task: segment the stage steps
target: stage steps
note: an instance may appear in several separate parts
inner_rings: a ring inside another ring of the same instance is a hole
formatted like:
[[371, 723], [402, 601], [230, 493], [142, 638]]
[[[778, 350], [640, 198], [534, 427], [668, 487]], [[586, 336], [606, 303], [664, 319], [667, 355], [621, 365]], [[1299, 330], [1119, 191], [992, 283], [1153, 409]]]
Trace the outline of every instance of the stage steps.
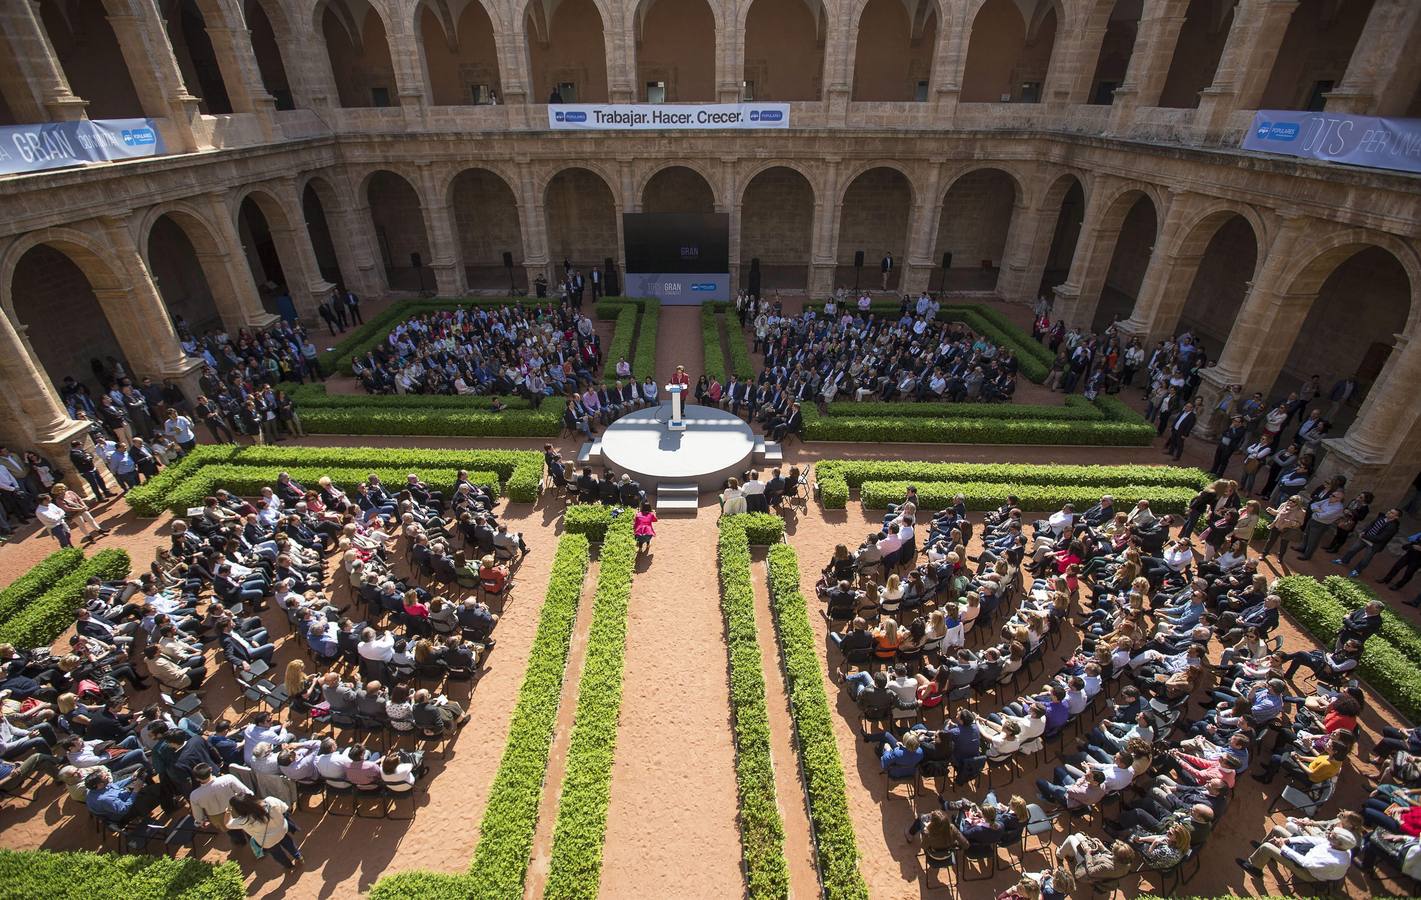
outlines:
[[695, 516], [698, 508], [699, 486], [692, 482], [663, 482], [657, 487], [655, 508], [658, 515], [675, 514], [687, 514]]
[[577, 465], [580, 475], [580, 469], [585, 466], [592, 466], [596, 467], [602, 465], [602, 443], [600, 439], [596, 439], [583, 443], [577, 455]]
[[780, 443], [768, 441], [761, 437], [756, 437], [754, 445], [754, 461], [757, 466], [777, 466], [783, 464], [783, 453]]

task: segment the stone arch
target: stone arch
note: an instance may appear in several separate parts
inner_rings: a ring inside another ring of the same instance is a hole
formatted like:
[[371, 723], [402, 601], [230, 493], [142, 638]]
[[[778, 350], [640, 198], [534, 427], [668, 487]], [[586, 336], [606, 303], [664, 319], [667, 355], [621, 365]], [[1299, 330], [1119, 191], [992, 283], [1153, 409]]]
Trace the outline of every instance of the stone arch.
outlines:
[[244, 326], [245, 320], [235, 306], [234, 288], [225, 264], [228, 248], [223, 246], [203, 213], [182, 201], [157, 206], [146, 213], [140, 232], [140, 251], [174, 323], [181, 318], [190, 333], [197, 335], [221, 325], [231, 332]]
[[1001, 102], [1004, 96], [1012, 102], [1038, 102], [1042, 99], [1058, 31], [1066, 20], [1065, 9], [1058, 0], [1024, 0], [1026, 11], [1014, 0], [984, 0], [972, 16], [961, 86], [960, 102]]
[[337, 91], [341, 107], [387, 107], [401, 105], [387, 34], [387, 21], [380, 6], [365, 0], [321, 0], [313, 10], [313, 31], [323, 36], [327, 57]]
[[1098, 225], [1097, 240], [1110, 246], [1110, 254], [1099, 253], [1094, 261], [1100, 268], [1086, 275], [1092, 292], [1098, 292], [1099, 298], [1094, 321], [1078, 323], [1097, 332], [1114, 320], [1127, 318], [1135, 305], [1159, 235], [1161, 202], [1155, 192], [1147, 187], [1132, 185], [1123, 187], [1110, 199]]
[[1066, 172], [1056, 177], [1044, 192], [1041, 208], [1058, 210], [1045, 256], [1039, 292], [1049, 296], [1054, 287], [1065, 282], [1069, 275], [1080, 238], [1088, 196], [1086, 182], [1079, 172]]
[[1258, 106], [1265, 109], [1301, 109], [1321, 111], [1325, 104], [1325, 94], [1342, 81], [1373, 5], [1373, 0], [1302, 0], [1291, 16]]
[[432, 258], [431, 246], [424, 218], [424, 202], [419, 190], [417, 178], [410, 178], [396, 167], [386, 166], [369, 171], [360, 181], [359, 195], [368, 207], [380, 261], [386, 272], [389, 285], [396, 289], [424, 292], [434, 290], [434, 281], [430, 266]]
[[1190, 0], [1165, 80], [1159, 103], [1160, 107], [1193, 108], [1198, 106], [1200, 93], [1212, 84], [1233, 20], [1234, 0]]
[[1219, 205], [1195, 217], [1175, 253], [1184, 262], [1176, 276], [1187, 280], [1188, 286], [1175, 331], [1190, 330], [1210, 358], [1217, 359], [1263, 260], [1267, 236], [1256, 220], [1229, 205]]
[[637, 196], [639, 200], [641, 211], [652, 213], [713, 213], [718, 204], [713, 180], [708, 176], [700, 165], [677, 162], [660, 165], [639, 183]]
[[1021, 179], [1008, 168], [992, 165], [968, 169], [949, 181], [939, 202], [941, 208], [932, 259], [939, 260], [944, 253], [952, 253], [952, 267], [944, 274], [943, 285], [945, 290], [991, 291], [995, 289], [1010, 229], [1018, 206], [1022, 204], [1025, 192]]
[[1104, 16], [1105, 28], [1095, 60], [1086, 62], [1094, 68], [1087, 89], [1086, 102], [1096, 105], [1110, 105], [1113, 101], [1113, 90], [1124, 81], [1133, 52], [1145, 0], [1096, 0], [1091, 13], [1093, 17]]
[[[499, 289], [506, 285], [526, 290], [526, 272], [523, 268], [523, 222], [513, 181], [505, 174], [487, 166], [473, 166], [453, 173], [446, 191], [449, 207], [453, 212], [456, 235], [468, 285], [474, 289]], [[512, 283], [508, 282], [511, 274], [503, 265], [503, 252], [509, 252], [513, 257]]]
[[479, 0], [468, 0], [455, 18], [447, 0], [418, 0], [413, 9], [413, 28], [422, 57], [424, 74], [432, 105], [483, 105], [502, 100], [503, 94], [495, 36], [497, 25], [496, 12]]
[[741, 32], [744, 36], [743, 90], [747, 99], [773, 101], [822, 100], [825, 62], [825, 44], [828, 28], [828, 12], [821, 0], [752, 0], [742, 5]]
[[751, 260], [760, 259], [760, 284], [762, 291], [774, 288], [803, 289], [808, 283], [818, 191], [811, 178], [795, 163], [784, 161], [767, 161], [746, 173], [740, 197], [739, 266], [741, 285], [748, 288], [750, 284]]
[[720, 35], [725, 33], [719, 6], [703, 0], [639, 0], [634, 13], [637, 76], [636, 93], [639, 100], [654, 101], [650, 85], [660, 83], [664, 102], [711, 102], [717, 98], [716, 63]]
[[277, 111], [295, 109], [295, 99], [281, 48], [282, 42], [290, 40], [290, 28], [282, 4], [269, 0], [246, 0], [244, 7], [244, 18], [264, 90], [275, 98]]
[[[858, 274], [854, 267], [856, 252], [862, 250], [865, 255], [865, 268], [869, 270], [867, 287], [877, 284], [885, 290], [897, 287], [908, 253], [907, 247], [914, 195], [911, 177], [904, 169], [894, 163], [868, 163], [846, 179], [840, 202], [838, 237], [836, 252], [836, 285], [848, 285]], [[895, 263], [886, 285], [881, 282], [879, 263], [886, 253], [892, 253]]]
[[619, 212], [622, 206], [612, 185], [617, 183], [592, 166], [576, 165], [561, 168], [551, 174], [542, 188], [547, 230], [549, 259], [555, 263], [565, 260], [581, 268], [601, 266], [605, 258], [621, 260]]
[[133, 81], [127, 61], [107, 16], [106, 6], [91, 0], [54, 0], [39, 5], [39, 14], [47, 35], [74, 95], [87, 101], [86, 115], [94, 119], [140, 117], [145, 112]]
[[606, 49], [606, 33], [615, 19], [601, 0], [528, 0], [524, 13], [531, 100], [545, 103], [559, 85], [571, 85], [572, 96], [561, 96], [561, 102], [607, 102], [609, 95], [609, 78]]
[[943, 29], [944, 16], [937, 0], [864, 0], [856, 2], [853, 17], [857, 34], [851, 99], [855, 101], [925, 101], [932, 74], [933, 61], [939, 36]]
[[309, 174], [297, 180], [296, 195], [301, 206], [301, 216], [310, 239], [318, 272], [324, 281], [346, 288], [353, 286], [349, 279], [355, 275], [357, 266], [353, 259], [342, 259], [332, 236], [327, 209], [349, 209], [352, 205], [345, 202], [330, 181], [320, 175]]
[[212, 24], [218, 26], [224, 24], [218, 17], [221, 12], [209, 4], [205, 11], [196, 0], [164, 0], [160, 5], [165, 23], [166, 33], [185, 85], [189, 93], [199, 98], [201, 112], [211, 115], [229, 114], [234, 111], [215, 51], [207, 32], [209, 13], [216, 19]]
[[229, 202], [235, 230], [242, 245], [245, 259], [266, 311], [278, 315], [287, 315], [289, 311], [283, 308], [279, 299], [283, 294], [290, 298], [295, 311], [311, 307], [309, 276], [297, 247], [293, 244], [295, 223], [303, 220], [299, 212], [289, 209], [283, 193], [261, 185], [249, 185], [238, 191]]

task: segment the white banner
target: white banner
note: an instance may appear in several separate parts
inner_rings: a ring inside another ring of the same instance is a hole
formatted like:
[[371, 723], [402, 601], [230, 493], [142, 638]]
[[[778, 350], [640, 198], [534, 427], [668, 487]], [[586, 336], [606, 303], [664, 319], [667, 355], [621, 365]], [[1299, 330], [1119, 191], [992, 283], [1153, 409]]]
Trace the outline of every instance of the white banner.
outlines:
[[730, 104], [551, 104], [547, 106], [549, 127], [554, 130], [704, 130], [785, 129], [789, 127], [789, 103], [734, 103]]
[[41, 171], [90, 163], [165, 155], [164, 143], [152, 119], [136, 118], [108, 120], [83, 120], [21, 125], [0, 128], [0, 175]]

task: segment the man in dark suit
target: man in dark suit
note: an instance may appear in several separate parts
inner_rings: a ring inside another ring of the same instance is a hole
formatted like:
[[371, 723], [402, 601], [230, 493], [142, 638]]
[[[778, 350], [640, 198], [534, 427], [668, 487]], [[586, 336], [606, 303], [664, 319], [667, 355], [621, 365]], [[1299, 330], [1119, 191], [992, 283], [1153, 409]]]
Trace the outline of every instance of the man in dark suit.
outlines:
[[1210, 473], [1218, 477], [1222, 477], [1227, 469], [1231, 458], [1242, 448], [1247, 432], [1246, 420], [1241, 416], [1235, 416], [1232, 420], [1230, 426], [1221, 434], [1216, 448]]
[[891, 251], [887, 251], [882, 259], [880, 264], [881, 272], [881, 282], [882, 290], [887, 291], [889, 282], [894, 266], [894, 260]]
[[1184, 404], [1180, 411], [1172, 418], [1169, 435], [1165, 447], [1165, 452], [1170, 454], [1176, 461], [1181, 458], [1185, 440], [1192, 431], [1197, 421], [1197, 417], [1194, 410], [1194, 405], [1192, 401]]
[[771, 430], [771, 438], [776, 442], [782, 441], [787, 434], [798, 433], [802, 426], [802, 412], [798, 403], [793, 403], [788, 417], [775, 423]]

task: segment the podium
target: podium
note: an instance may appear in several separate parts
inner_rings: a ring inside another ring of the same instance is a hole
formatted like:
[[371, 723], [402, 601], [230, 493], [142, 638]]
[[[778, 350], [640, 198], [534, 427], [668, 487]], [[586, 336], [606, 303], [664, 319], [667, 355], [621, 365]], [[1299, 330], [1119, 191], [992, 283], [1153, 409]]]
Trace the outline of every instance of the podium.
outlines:
[[686, 431], [687, 424], [684, 418], [684, 401], [683, 396], [687, 389], [686, 385], [676, 384], [667, 384], [666, 388], [670, 396], [671, 413], [667, 423], [667, 430], [672, 431]]

